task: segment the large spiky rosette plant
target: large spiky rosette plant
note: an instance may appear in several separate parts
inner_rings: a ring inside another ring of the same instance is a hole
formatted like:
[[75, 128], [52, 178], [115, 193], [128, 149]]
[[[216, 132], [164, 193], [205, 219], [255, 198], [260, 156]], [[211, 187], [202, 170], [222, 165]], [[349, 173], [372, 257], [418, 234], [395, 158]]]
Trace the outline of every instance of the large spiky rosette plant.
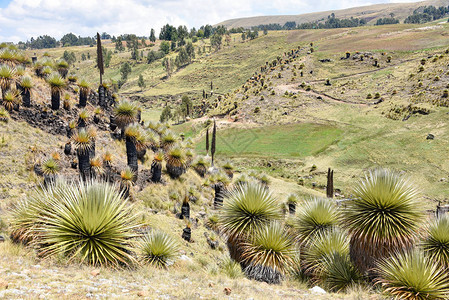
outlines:
[[3, 93], [4, 93], [10, 89], [13, 82], [14, 82], [16, 74], [16, 69], [7, 65], [1, 65], [0, 68], [0, 87]]
[[47, 81], [51, 88], [51, 108], [54, 110], [58, 110], [60, 107], [60, 94], [66, 84], [63, 78], [57, 73], [52, 73], [47, 77]]
[[430, 222], [426, 227], [424, 237], [421, 243], [423, 249], [425, 254], [430, 257], [431, 261], [438, 263], [442, 268], [449, 269], [449, 215], [444, 215]]
[[74, 133], [71, 138], [77, 152], [78, 160], [79, 171], [81, 177], [84, 181], [90, 178], [91, 174], [90, 156], [90, 152], [92, 145], [91, 137], [87, 131], [83, 128]]
[[37, 230], [41, 236], [39, 240], [41, 255], [47, 256], [62, 255], [67, 256], [69, 260], [79, 260], [94, 265], [108, 265], [117, 266], [131, 263], [135, 260], [130, 253], [131, 247], [131, 240], [135, 235], [134, 230], [138, 225], [135, 217], [126, 201], [118, 191], [116, 186], [105, 183], [91, 182], [80, 182], [76, 184], [68, 184], [60, 190], [57, 199], [53, 198], [49, 199], [52, 204], [50, 210], [41, 217]]
[[[285, 274], [290, 270], [294, 263], [294, 258], [296, 255], [296, 249], [294, 239], [281, 223], [277, 222], [272, 222], [272, 223], [257, 230], [256, 234], [248, 239], [249, 241], [242, 243], [242, 256], [243, 262], [249, 266], [244, 271], [250, 271], [248, 275], [256, 280], [265, 281], [269, 283], [278, 283]], [[270, 270], [276, 276], [264, 276], [266, 272], [262, 272], [259, 276], [250, 276], [255, 275], [254, 268], [259, 269]]]
[[126, 143], [127, 159], [128, 165], [135, 174], [135, 180], [137, 179], [138, 173], [138, 159], [137, 152], [147, 148], [148, 145], [147, 134], [146, 130], [143, 129], [141, 125], [137, 123], [134, 123], [126, 127], [125, 131]]
[[79, 107], [84, 107], [87, 105], [87, 101], [88, 95], [90, 91], [90, 84], [84, 79], [82, 79], [79, 83], [78, 85], [79, 89]]
[[124, 137], [124, 133], [126, 126], [137, 121], [138, 106], [136, 104], [127, 100], [121, 100], [123, 101], [118, 102], [114, 108], [114, 117], [115, 123], [122, 131], [122, 137]]
[[393, 256], [384, 259], [379, 262], [376, 271], [378, 275], [377, 279], [377, 283], [382, 285], [386, 294], [397, 299], [424, 300], [433, 299], [449, 299], [449, 278], [446, 270], [434, 262], [431, 258], [420, 251], [415, 249], [410, 251], [393, 253]]
[[387, 257], [396, 252], [406, 250], [413, 246], [418, 228], [422, 219], [423, 213], [420, 203], [417, 198], [418, 192], [414, 185], [403, 176], [391, 171], [383, 169], [377, 169], [368, 173], [365, 178], [359, 181], [353, 189], [354, 199], [350, 201], [344, 215], [345, 224], [351, 235], [350, 251], [351, 257], [358, 269], [363, 273], [375, 267], [376, 260]]
[[245, 185], [239, 185], [232, 189], [226, 196], [220, 212], [219, 221], [220, 227], [224, 234], [226, 234], [231, 257], [235, 260], [240, 262], [244, 261], [241, 256], [243, 251], [242, 247], [242, 243], [248, 241], [248, 237], [254, 236], [257, 231], [262, 229], [273, 221], [278, 220], [282, 217], [280, 206], [277, 201], [269, 191], [257, 183], [249, 183]]
[[338, 225], [340, 218], [340, 214], [334, 202], [325, 198], [312, 198], [312, 199], [305, 201], [298, 209], [295, 220], [295, 225], [297, 232], [299, 241], [304, 245], [308, 243], [318, 235], [324, 233]]

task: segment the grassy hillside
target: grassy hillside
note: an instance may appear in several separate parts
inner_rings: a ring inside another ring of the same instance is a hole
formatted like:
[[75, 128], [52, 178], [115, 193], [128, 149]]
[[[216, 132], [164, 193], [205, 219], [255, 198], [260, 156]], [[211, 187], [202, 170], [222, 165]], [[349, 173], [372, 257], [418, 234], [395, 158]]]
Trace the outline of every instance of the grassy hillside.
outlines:
[[[330, 11], [319, 12], [303, 14], [265, 16], [261, 16], [244, 18], [239, 18], [228, 20], [221, 22], [216, 25], [223, 25], [230, 29], [239, 27], [250, 28], [253, 26], [275, 23], [283, 25], [287, 22], [292, 22], [293, 20], [297, 24], [320, 21], [326, 19], [333, 12], [337, 18], [363, 18], [369, 20], [368, 24], [374, 24], [378, 18], [390, 17], [390, 13], [394, 13], [395, 17], [402, 21], [408, 16], [412, 14], [414, 10], [421, 6], [427, 6], [431, 5], [436, 6], [447, 6], [449, 1], [443, 0], [429, 0], [425, 1], [410, 3], [394, 3], [370, 5], [345, 9]], [[299, 10], [297, 13], [301, 13]]]

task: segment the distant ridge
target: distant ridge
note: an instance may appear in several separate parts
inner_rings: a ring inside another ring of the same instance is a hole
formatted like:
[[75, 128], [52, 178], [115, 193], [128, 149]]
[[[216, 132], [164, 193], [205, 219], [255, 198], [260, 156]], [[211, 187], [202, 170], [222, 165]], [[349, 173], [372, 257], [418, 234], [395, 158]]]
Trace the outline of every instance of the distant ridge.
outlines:
[[421, 6], [427, 6], [431, 5], [436, 6], [449, 6], [449, 0], [429, 0], [427, 1], [408, 3], [396, 3], [380, 4], [357, 7], [339, 10], [328, 11], [311, 13], [294, 15], [283, 15], [261, 16], [243, 18], [229, 19], [216, 25], [225, 25], [228, 29], [240, 27], [249, 28], [253, 26], [262, 25], [273, 23], [277, 23], [283, 26], [286, 22], [293, 21], [298, 24], [317, 21], [326, 19], [333, 12], [337, 18], [348, 18], [352, 17], [357, 18], [366, 18], [369, 24], [375, 23], [378, 18], [390, 17], [391, 12], [402, 22], [406, 17], [412, 14], [415, 9]]

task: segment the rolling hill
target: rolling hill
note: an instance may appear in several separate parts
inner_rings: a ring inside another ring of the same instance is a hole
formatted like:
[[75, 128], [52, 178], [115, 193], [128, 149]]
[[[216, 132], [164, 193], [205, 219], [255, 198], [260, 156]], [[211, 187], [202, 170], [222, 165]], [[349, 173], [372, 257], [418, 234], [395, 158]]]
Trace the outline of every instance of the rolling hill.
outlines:
[[431, 0], [412, 3], [400, 3], [380, 4], [365, 6], [351, 8], [339, 10], [292, 15], [283, 15], [261, 16], [231, 19], [221, 22], [216, 25], [223, 25], [229, 29], [240, 27], [248, 28], [255, 26], [276, 23], [282, 25], [293, 20], [297, 24], [325, 20], [333, 12], [337, 18], [363, 18], [367, 20], [369, 24], [374, 24], [378, 18], [390, 17], [390, 13], [394, 13], [395, 17], [402, 21], [408, 16], [412, 14], [414, 10], [421, 6], [427, 6], [431, 5], [436, 6], [445, 6], [449, 5], [449, 1], [445, 0]]

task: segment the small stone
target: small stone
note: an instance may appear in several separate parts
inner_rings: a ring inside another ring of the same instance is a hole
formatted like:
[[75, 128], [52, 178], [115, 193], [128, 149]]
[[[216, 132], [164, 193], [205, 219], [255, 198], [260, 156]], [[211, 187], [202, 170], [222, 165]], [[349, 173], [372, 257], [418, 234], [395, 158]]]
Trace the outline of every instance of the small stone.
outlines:
[[91, 271], [91, 275], [95, 277], [99, 275], [100, 274], [100, 270], [96, 269], [95, 269]]
[[214, 287], [214, 284], [210, 282], [208, 286], [210, 287]]
[[0, 235], [0, 242], [4, 242], [5, 240], [5, 238], [4, 237]]
[[137, 294], [138, 297], [147, 297], [149, 296], [149, 292], [147, 291], [139, 291]]
[[9, 283], [6, 281], [2, 279], [0, 279], [0, 290], [7, 289], [8, 289]]
[[227, 287], [223, 289], [225, 290], [224, 291], [226, 295], [230, 295], [231, 293], [231, 289]]
[[426, 138], [428, 140], [432, 140], [436, 137], [434, 135], [429, 133]]
[[312, 293], [317, 294], [326, 294], [327, 292], [325, 290], [318, 286], [314, 286], [313, 288], [309, 289]]

